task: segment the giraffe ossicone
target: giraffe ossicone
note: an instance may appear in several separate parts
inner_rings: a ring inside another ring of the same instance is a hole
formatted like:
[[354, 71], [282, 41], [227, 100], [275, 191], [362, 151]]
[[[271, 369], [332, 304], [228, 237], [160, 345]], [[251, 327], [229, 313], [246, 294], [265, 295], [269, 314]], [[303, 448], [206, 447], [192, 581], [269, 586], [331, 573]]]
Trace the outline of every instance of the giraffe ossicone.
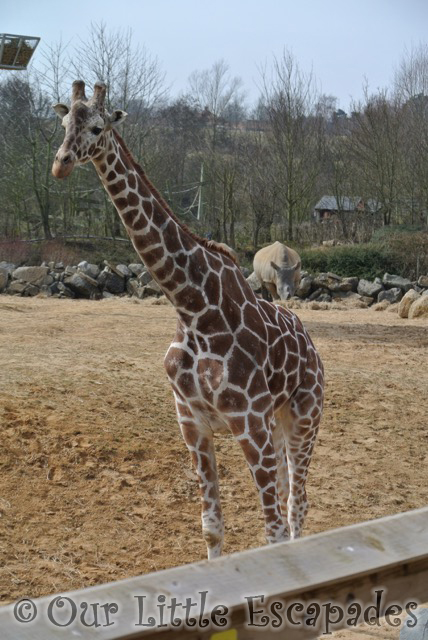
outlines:
[[61, 104], [53, 106], [65, 129], [65, 138], [55, 158], [52, 171], [56, 178], [67, 177], [76, 165], [92, 161], [138, 253], [153, 277], [177, 311], [177, 331], [165, 357], [165, 366], [174, 394], [179, 425], [197, 473], [202, 504], [202, 528], [209, 559], [220, 555], [223, 546], [224, 530], [213, 438], [215, 431], [231, 431], [241, 447], [260, 497], [264, 517], [266, 540], [271, 543], [299, 537], [308, 506], [305, 488], [308, 470], [322, 412], [324, 380], [322, 362], [308, 334], [298, 318], [290, 311], [257, 298], [226, 248], [196, 236], [179, 221], [133, 157], [115, 128], [127, 115], [120, 109], [109, 115], [104, 106], [106, 86], [97, 82], [91, 100], [86, 99], [84, 82], [76, 80], [73, 84], [71, 107]]

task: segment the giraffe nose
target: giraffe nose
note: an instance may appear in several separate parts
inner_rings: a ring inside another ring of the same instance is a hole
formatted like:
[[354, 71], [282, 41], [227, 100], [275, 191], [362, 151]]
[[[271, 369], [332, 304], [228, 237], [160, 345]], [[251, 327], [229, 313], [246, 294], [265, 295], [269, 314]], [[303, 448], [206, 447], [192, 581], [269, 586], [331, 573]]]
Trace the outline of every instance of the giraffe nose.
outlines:
[[59, 150], [55, 157], [54, 164], [53, 162], [52, 172], [55, 177], [60, 179], [66, 177], [70, 174], [73, 169], [76, 159], [75, 154], [71, 151], [63, 151]]

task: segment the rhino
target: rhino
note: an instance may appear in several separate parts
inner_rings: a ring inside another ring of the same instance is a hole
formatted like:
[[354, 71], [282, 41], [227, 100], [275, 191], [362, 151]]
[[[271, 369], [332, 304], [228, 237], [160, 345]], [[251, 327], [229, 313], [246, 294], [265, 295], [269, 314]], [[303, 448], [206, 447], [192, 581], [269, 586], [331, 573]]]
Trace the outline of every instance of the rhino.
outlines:
[[281, 299], [285, 300], [293, 295], [300, 282], [301, 260], [297, 252], [278, 241], [261, 249], [255, 254], [253, 264], [255, 274], [265, 289], [271, 294], [273, 300]]

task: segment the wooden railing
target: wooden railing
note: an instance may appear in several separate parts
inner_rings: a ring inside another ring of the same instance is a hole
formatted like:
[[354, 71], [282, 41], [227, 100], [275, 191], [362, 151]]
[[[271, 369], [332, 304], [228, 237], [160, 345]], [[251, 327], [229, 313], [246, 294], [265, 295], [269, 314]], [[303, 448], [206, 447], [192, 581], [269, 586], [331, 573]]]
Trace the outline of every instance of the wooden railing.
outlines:
[[210, 562], [206, 561], [54, 596], [22, 601], [0, 608], [0, 640], [49, 640], [61, 638], [123, 640], [178, 638], [228, 640], [312, 638], [345, 626], [353, 628], [359, 622], [372, 622], [382, 615], [394, 625], [401, 610], [413, 613], [418, 602], [428, 602], [428, 507], [319, 534], [289, 542], [229, 555]]

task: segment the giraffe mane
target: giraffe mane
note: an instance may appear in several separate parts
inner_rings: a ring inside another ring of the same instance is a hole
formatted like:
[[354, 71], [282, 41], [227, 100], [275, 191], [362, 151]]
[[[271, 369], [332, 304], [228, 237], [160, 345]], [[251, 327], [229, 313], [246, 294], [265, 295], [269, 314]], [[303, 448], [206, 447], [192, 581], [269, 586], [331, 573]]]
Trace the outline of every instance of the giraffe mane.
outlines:
[[234, 264], [238, 266], [236, 258], [227, 248], [214, 241], [203, 238], [191, 231], [189, 227], [179, 220], [169, 205], [160, 193], [154, 186], [149, 179], [141, 166], [135, 159], [125, 142], [116, 129], [113, 129], [113, 133], [123, 150], [126, 156], [139, 176], [154, 195], [160, 204], [179, 227], [194, 240], [199, 244], [207, 249], [221, 254], [231, 259]]

